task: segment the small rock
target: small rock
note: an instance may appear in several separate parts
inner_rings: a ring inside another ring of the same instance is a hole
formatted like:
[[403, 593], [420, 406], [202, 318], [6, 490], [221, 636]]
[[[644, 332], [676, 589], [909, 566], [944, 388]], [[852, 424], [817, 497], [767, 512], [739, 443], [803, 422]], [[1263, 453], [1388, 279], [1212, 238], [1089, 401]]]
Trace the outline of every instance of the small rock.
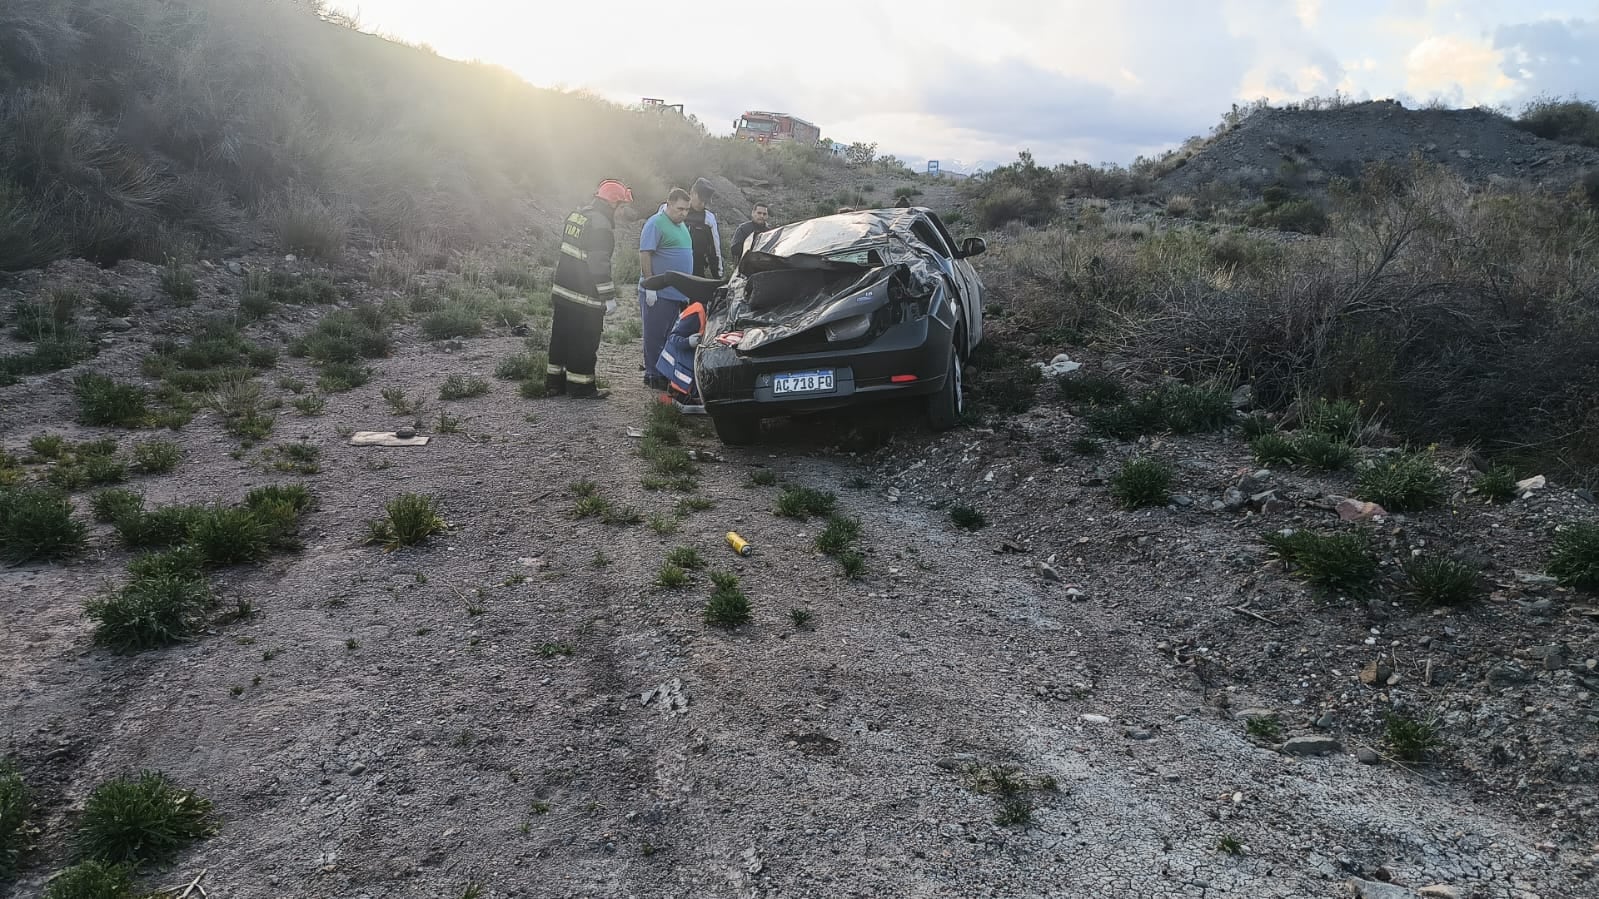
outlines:
[[1350, 893], [1356, 899], [1415, 899], [1415, 894], [1408, 889], [1390, 884], [1374, 881], [1369, 881], [1359, 878], [1352, 878], [1346, 883]]
[[352, 776], [358, 776], [362, 774], [367, 770], [367, 766], [363, 763], [357, 762], [348, 769], [348, 774]]
[[1047, 562], [1038, 562], [1036, 566], [1046, 581], [1059, 582], [1062, 578], [1058, 570], [1052, 565]]
[[1341, 750], [1341, 744], [1337, 739], [1325, 736], [1302, 736], [1292, 738], [1282, 745], [1281, 751], [1286, 754], [1303, 756], [1320, 755], [1338, 752]]
[[1107, 725], [1111, 723], [1111, 719], [1104, 715], [1089, 713], [1084, 713], [1079, 716], [1081, 721], [1088, 724], [1099, 725]]
[[1336, 509], [1341, 520], [1349, 522], [1369, 521], [1379, 516], [1387, 516], [1387, 511], [1377, 503], [1346, 498], [1337, 504]]
[[1524, 499], [1531, 495], [1532, 493], [1546, 488], [1548, 483], [1546, 477], [1542, 475], [1537, 475], [1517, 482], [1516, 486], [1519, 496]]
[[1172, 498], [1173, 503], [1180, 508], [1188, 508], [1194, 506], [1195, 500], [1191, 497], [1180, 495]]
[[1385, 666], [1380, 664], [1376, 659], [1366, 665], [1360, 673], [1359, 678], [1362, 683], [1368, 686], [1375, 686], [1386, 682], [1392, 672]]
[[1065, 592], [1066, 597], [1070, 599], [1077, 600], [1085, 599], [1087, 595], [1085, 591], [1078, 587], [1073, 586], [1068, 588]]
[[1250, 720], [1256, 718], [1267, 718], [1272, 717], [1276, 714], [1271, 708], [1251, 707], [1239, 711], [1234, 714], [1235, 719], [1244, 720]]
[[1486, 679], [1490, 686], [1501, 688], [1516, 686], [1527, 683], [1531, 678], [1529, 673], [1520, 666], [1514, 663], [1503, 663], [1492, 667], [1487, 674]]
[[1330, 730], [1337, 726], [1337, 717], [1330, 712], [1320, 716], [1314, 723], [1315, 727], [1322, 730]]
[[1464, 899], [1465, 893], [1456, 887], [1445, 885], [1432, 885], [1419, 889], [1419, 895], [1428, 899]]
[[109, 319], [106, 323], [106, 327], [110, 330], [121, 332], [129, 331], [133, 328], [133, 324], [126, 318], [118, 317]]
[[1379, 764], [1381, 760], [1379, 754], [1369, 747], [1362, 747], [1357, 750], [1356, 757], [1359, 762], [1366, 765], [1374, 765]]
[[232, 260], [224, 261], [224, 268], [231, 274], [237, 276], [243, 276], [245, 272], [243, 267], [238, 261]]
[[1231, 403], [1234, 409], [1246, 409], [1253, 405], [1255, 395], [1255, 391], [1252, 385], [1248, 384], [1244, 384], [1234, 390], [1231, 397]]
[[1154, 735], [1151, 731], [1141, 728], [1130, 728], [1124, 731], [1124, 735], [1128, 738], [1137, 741], [1146, 741], [1154, 739]]
[[1241, 490], [1235, 487], [1227, 490], [1224, 494], [1221, 501], [1223, 507], [1226, 511], [1235, 512], [1245, 508], [1249, 502], [1249, 496]]

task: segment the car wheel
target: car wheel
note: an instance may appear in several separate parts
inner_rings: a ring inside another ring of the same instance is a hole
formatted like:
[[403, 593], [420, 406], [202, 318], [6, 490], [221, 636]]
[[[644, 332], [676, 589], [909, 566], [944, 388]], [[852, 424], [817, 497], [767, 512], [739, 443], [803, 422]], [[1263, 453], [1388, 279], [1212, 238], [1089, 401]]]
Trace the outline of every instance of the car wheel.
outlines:
[[712, 415], [712, 421], [718, 437], [725, 446], [748, 446], [756, 443], [759, 436], [761, 419], [751, 416], [730, 414]]
[[928, 396], [928, 422], [934, 431], [941, 431], [952, 429], [957, 425], [964, 410], [963, 403], [963, 372], [960, 356], [952, 341], [944, 384], [941, 390]]

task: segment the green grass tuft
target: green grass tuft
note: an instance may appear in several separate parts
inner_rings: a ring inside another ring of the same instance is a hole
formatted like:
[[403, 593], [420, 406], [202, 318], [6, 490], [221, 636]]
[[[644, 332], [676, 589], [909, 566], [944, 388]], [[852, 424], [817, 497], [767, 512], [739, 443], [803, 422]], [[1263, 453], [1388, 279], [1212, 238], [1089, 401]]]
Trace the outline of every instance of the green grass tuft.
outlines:
[[131, 515], [141, 515], [143, 511], [143, 496], [133, 491], [120, 488], [111, 488], [97, 492], [91, 498], [91, 509], [96, 521], [110, 523]]
[[526, 381], [532, 379], [542, 379], [545, 374], [545, 361], [542, 355], [529, 352], [525, 352], [502, 359], [497, 365], [494, 374], [496, 378], [509, 381]]
[[79, 826], [79, 845], [85, 856], [101, 862], [139, 864], [167, 861], [188, 845], [213, 833], [212, 803], [190, 790], [181, 788], [159, 773], [144, 772], [135, 778], [119, 778], [100, 785], [86, 799]]
[[390, 550], [403, 546], [415, 545], [433, 534], [443, 533], [448, 527], [439, 514], [433, 498], [413, 493], [406, 493], [390, 501], [386, 507], [385, 517], [371, 522], [368, 543], [380, 543]]
[[859, 519], [835, 513], [828, 516], [827, 524], [815, 539], [815, 548], [828, 556], [839, 556], [849, 550], [861, 534], [862, 525]]
[[749, 476], [749, 483], [753, 486], [767, 487], [776, 485], [778, 481], [778, 477], [776, 472], [770, 469], [763, 468], [752, 471]]
[[1280, 720], [1274, 715], [1262, 715], [1249, 718], [1246, 725], [1246, 731], [1249, 735], [1270, 743], [1277, 743], [1282, 741], [1283, 733]]
[[1497, 466], [1477, 477], [1473, 484], [1473, 489], [1489, 501], [1497, 503], [1507, 502], [1516, 498], [1518, 478], [1513, 468]]
[[1175, 434], [1205, 433], [1219, 431], [1225, 428], [1235, 420], [1236, 416], [1231, 399], [1231, 391], [1215, 385], [1195, 385], [1179, 384], [1163, 390], [1160, 400], [1166, 425]]
[[132, 449], [133, 464], [139, 471], [150, 474], [171, 472], [182, 461], [182, 450], [176, 442], [165, 440], [152, 440], [135, 443]]
[[1125, 387], [1112, 377], [1103, 374], [1076, 372], [1060, 376], [1057, 385], [1057, 390], [1062, 399], [1070, 403], [1097, 406], [1114, 406], [1125, 402], [1127, 395]]
[[1359, 405], [1349, 400], [1332, 401], [1317, 399], [1307, 405], [1301, 415], [1301, 429], [1320, 434], [1335, 441], [1352, 444], [1358, 442], [1363, 426]]
[[1385, 723], [1385, 739], [1397, 758], [1410, 763], [1417, 764], [1425, 762], [1442, 743], [1436, 726], [1432, 721], [1419, 719], [1398, 712], [1387, 715]]
[[95, 625], [94, 642], [121, 652], [137, 652], [185, 641], [194, 635], [213, 599], [205, 580], [197, 575], [177, 573], [149, 573], [154, 566], [148, 564], [140, 567], [145, 576], [137, 577], [112, 594], [91, 599], [86, 603], [85, 614]]
[[1264, 538], [1269, 547], [1303, 577], [1312, 583], [1328, 589], [1341, 590], [1359, 589], [1370, 583], [1378, 574], [1378, 563], [1371, 551], [1368, 538], [1358, 533], [1326, 535], [1308, 531], [1294, 531], [1290, 533], [1272, 533]]
[[1556, 535], [1551, 560], [1547, 570], [1563, 585], [1599, 594], [1599, 524], [1582, 523], [1564, 525]]
[[148, 414], [146, 391], [134, 385], [122, 384], [102, 375], [86, 373], [73, 378], [73, 389], [78, 408], [77, 420], [82, 424], [94, 426], [112, 426], [135, 428], [143, 425]]
[[696, 548], [684, 546], [675, 548], [669, 552], [666, 558], [667, 562], [685, 570], [698, 570], [704, 567], [705, 561]]
[[950, 507], [949, 514], [951, 521], [955, 526], [964, 530], [973, 531], [981, 529], [988, 525], [988, 520], [985, 514], [976, 508], [963, 504], [957, 504]]
[[1126, 462], [1110, 479], [1109, 485], [1111, 494], [1118, 504], [1127, 510], [1164, 505], [1169, 501], [1169, 491], [1173, 478], [1173, 472], [1166, 464], [1153, 459], [1139, 458]]
[[208, 512], [204, 507], [183, 505], [160, 507], [137, 514], [130, 513], [114, 520], [113, 525], [124, 545], [130, 548], [143, 548], [175, 545], [186, 541], [195, 524]]
[[1443, 499], [1445, 486], [1442, 475], [1429, 457], [1421, 454], [1406, 454], [1386, 460], [1372, 462], [1362, 467], [1357, 477], [1357, 488], [1361, 498], [1377, 503], [1391, 512], [1407, 512], [1421, 510], [1438, 504]]
[[87, 546], [88, 526], [73, 517], [73, 505], [66, 495], [55, 489], [44, 487], [0, 487], [0, 559], [15, 564], [37, 560], [49, 561], [68, 558], [81, 554]]
[[1324, 471], [1336, 471], [1347, 467], [1355, 459], [1355, 449], [1351, 444], [1315, 432], [1300, 435], [1294, 440], [1293, 450], [1296, 455], [1312, 466]]
[[1299, 450], [1294, 441], [1280, 433], [1268, 432], [1255, 437], [1249, 442], [1256, 464], [1269, 468], [1291, 468], [1300, 461]]
[[135, 899], [132, 868], [127, 865], [113, 865], [91, 860], [78, 863], [52, 877], [43, 895], [44, 899]]
[[1405, 593], [1419, 603], [1428, 606], [1456, 606], [1470, 602], [1480, 594], [1480, 579], [1478, 570], [1469, 564], [1445, 557], [1423, 556], [1409, 561], [1404, 565]]
[[476, 377], [468, 377], [457, 374], [451, 374], [442, 383], [439, 390], [439, 399], [449, 401], [473, 398], [488, 394], [491, 388], [486, 380]]
[[730, 573], [717, 571], [712, 573], [711, 577], [715, 588], [705, 610], [705, 619], [708, 624], [730, 628], [749, 622], [751, 615], [750, 602], [740, 588], [738, 578]]
[[21, 858], [31, 847], [32, 842], [29, 823], [33, 810], [31, 795], [19, 773], [6, 761], [0, 758], [0, 883], [5, 883], [16, 869]]
[[686, 586], [690, 583], [690, 578], [684, 569], [669, 562], [662, 564], [658, 570], [655, 582], [656, 586], [666, 589], [679, 589]]
[[802, 519], [830, 514], [836, 505], [836, 497], [833, 493], [806, 487], [788, 487], [780, 494], [775, 511], [778, 516]]

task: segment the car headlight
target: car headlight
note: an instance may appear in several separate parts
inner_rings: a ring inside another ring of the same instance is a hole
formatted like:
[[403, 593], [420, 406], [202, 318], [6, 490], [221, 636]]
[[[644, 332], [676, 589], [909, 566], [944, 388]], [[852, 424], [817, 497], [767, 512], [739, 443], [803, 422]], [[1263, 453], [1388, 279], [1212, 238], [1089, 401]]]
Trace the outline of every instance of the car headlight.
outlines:
[[842, 342], [856, 339], [866, 334], [870, 327], [872, 317], [868, 314], [855, 316], [830, 323], [825, 326], [826, 337], [829, 342]]

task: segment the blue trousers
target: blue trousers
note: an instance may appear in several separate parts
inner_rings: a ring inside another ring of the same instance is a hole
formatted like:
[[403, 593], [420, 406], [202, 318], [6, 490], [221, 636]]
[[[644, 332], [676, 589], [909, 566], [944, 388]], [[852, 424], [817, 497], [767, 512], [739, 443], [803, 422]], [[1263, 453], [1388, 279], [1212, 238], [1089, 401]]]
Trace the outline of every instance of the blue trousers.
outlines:
[[639, 299], [640, 312], [643, 325], [642, 341], [644, 376], [646, 380], [657, 375], [656, 364], [665, 341], [685, 308], [685, 304], [661, 297], [653, 307], [646, 306], [641, 291]]

